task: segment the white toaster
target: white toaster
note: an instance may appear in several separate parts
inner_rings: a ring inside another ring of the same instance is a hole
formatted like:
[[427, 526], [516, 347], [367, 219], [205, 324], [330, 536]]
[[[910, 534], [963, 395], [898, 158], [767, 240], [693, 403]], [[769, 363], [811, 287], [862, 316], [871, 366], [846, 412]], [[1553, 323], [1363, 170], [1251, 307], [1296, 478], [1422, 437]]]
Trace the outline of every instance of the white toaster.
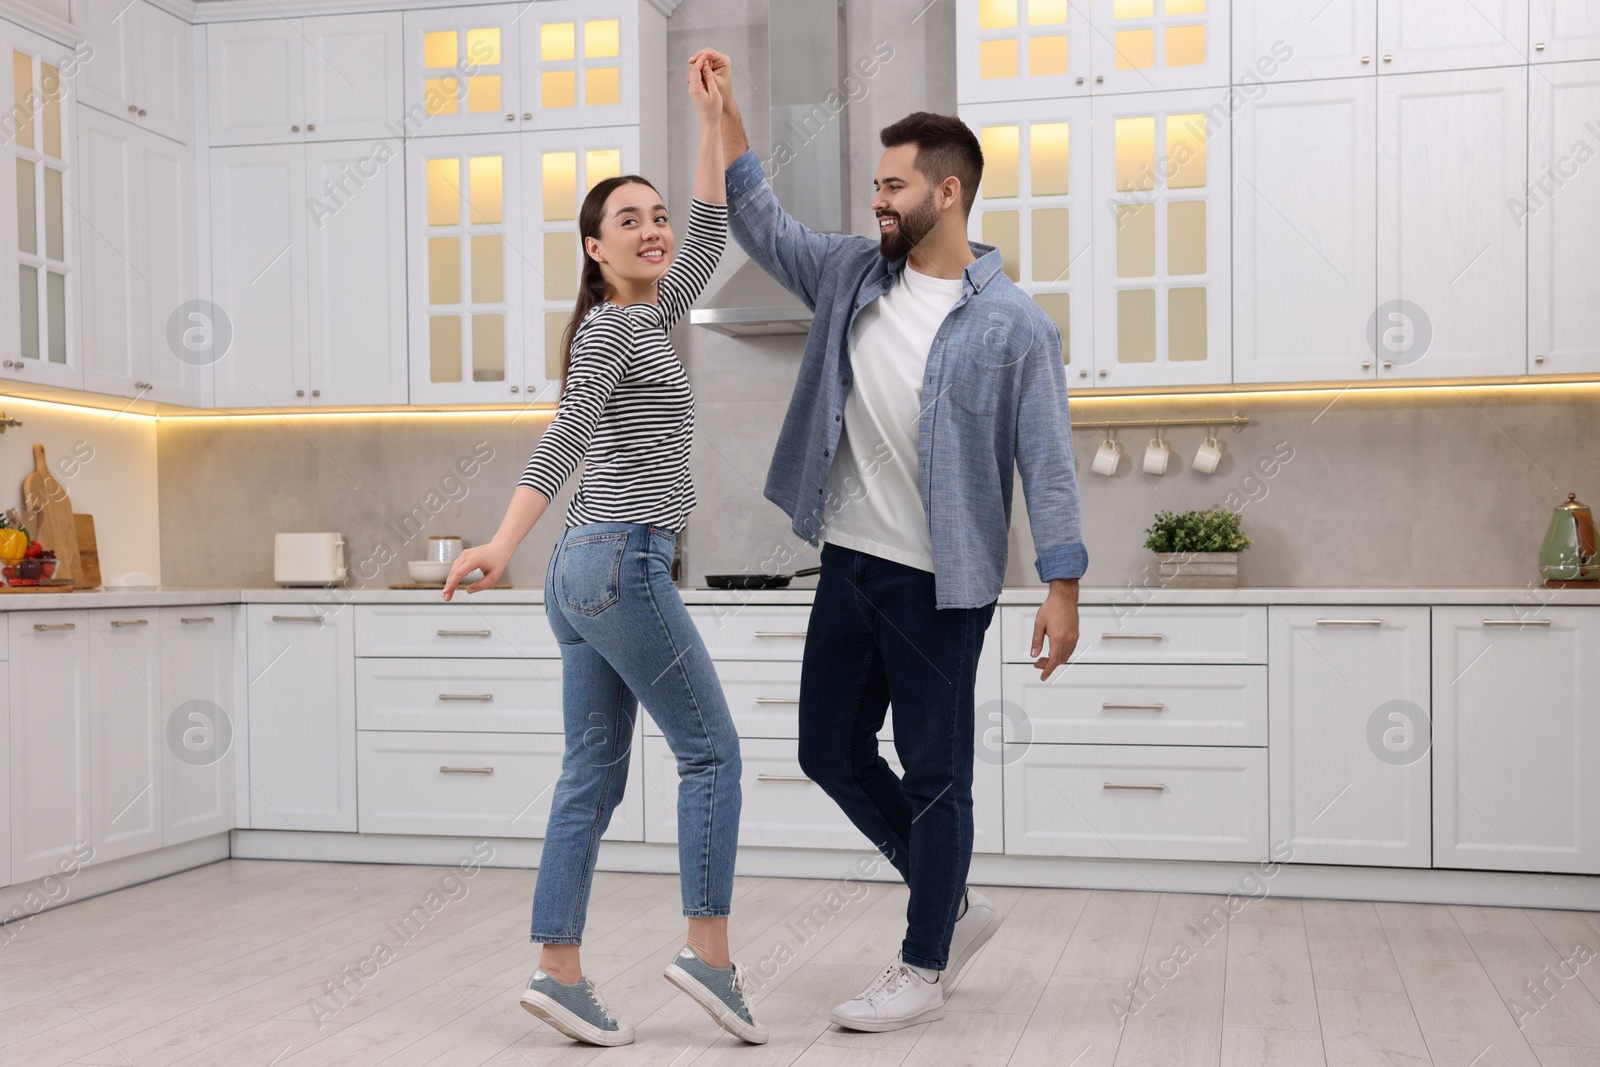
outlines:
[[344, 581], [346, 577], [345, 544], [342, 534], [335, 532], [314, 532], [310, 533], [275, 533], [274, 579], [277, 584], [287, 586], [330, 586]]

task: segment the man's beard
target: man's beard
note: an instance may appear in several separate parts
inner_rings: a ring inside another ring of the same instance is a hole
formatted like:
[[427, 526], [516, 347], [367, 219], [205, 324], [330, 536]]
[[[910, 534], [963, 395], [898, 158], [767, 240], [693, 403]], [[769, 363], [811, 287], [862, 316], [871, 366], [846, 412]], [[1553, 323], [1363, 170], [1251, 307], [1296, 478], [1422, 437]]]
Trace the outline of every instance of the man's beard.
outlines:
[[880, 235], [880, 251], [885, 259], [893, 260], [905, 257], [926, 237], [938, 223], [939, 212], [931, 192], [926, 200], [909, 215], [888, 214], [894, 218], [897, 224], [893, 232]]

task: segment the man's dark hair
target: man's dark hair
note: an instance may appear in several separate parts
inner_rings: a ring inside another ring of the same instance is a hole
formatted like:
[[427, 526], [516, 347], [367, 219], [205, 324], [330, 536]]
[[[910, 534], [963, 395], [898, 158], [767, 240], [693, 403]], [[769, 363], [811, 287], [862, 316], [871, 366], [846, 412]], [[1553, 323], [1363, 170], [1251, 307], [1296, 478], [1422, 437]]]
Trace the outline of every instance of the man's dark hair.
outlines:
[[913, 143], [916, 147], [915, 165], [932, 186], [953, 175], [960, 181], [963, 214], [969, 214], [982, 176], [983, 156], [979, 141], [969, 127], [956, 117], [923, 112], [916, 112], [882, 129], [880, 138], [885, 149]]

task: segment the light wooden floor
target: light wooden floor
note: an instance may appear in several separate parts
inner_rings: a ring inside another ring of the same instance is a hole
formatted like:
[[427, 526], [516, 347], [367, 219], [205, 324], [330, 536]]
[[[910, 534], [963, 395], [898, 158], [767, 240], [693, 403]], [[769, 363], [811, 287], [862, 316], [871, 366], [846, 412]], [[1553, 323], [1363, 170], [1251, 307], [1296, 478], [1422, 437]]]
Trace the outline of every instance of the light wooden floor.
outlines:
[[[1600, 915], [1551, 911], [1270, 899], [1252, 903], [1205, 941], [1201, 922], [1220, 898], [1185, 895], [998, 888], [989, 894], [1010, 913], [1000, 932], [969, 968], [942, 1021], [883, 1036], [839, 1031], [826, 1014], [894, 957], [901, 935], [905, 894], [900, 886], [852, 883], [848, 901], [838, 881], [740, 878], [733, 922], [735, 957], [772, 975], [754, 999], [757, 1017], [772, 1029], [772, 1043], [756, 1049], [726, 1036], [659, 975], [683, 936], [675, 877], [600, 874], [591, 906], [584, 961], [618, 1016], [638, 1027], [637, 1044], [607, 1051], [569, 1043], [519, 1008], [516, 995], [535, 965], [537, 947], [526, 941], [534, 872], [483, 868], [460, 888], [442, 882], [449, 868], [229, 860], [40, 914], [0, 945], [0, 1064], [11, 1065], [491, 1065], [498, 1067], [763, 1064], [934, 1067], [969, 1064], [1188, 1067], [1437, 1065], [1441, 1067], [1595, 1067], [1600, 1064], [1600, 959], [1563, 983], [1556, 969], [1578, 944], [1600, 951]], [[350, 995], [319, 1025], [309, 1004], [342, 976]], [[1540, 980], [1548, 1003], [1519, 1023], [1509, 1003]], [[1138, 1010], [1119, 1029], [1112, 1005], [1125, 1010], [1140, 966], [1151, 967]], [[414, 907], [431, 916], [406, 933], [396, 925]], [[371, 956], [381, 941], [393, 951], [382, 963]], [[797, 925], [816, 906], [823, 921]]]

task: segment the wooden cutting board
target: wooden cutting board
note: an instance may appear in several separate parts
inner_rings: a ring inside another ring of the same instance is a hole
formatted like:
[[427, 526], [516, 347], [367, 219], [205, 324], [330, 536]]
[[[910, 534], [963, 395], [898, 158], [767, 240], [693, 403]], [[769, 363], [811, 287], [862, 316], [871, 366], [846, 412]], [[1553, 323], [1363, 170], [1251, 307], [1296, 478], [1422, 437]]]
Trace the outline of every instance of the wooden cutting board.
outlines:
[[78, 588], [99, 588], [102, 582], [98, 560], [96, 537], [93, 516], [85, 513], [73, 513], [81, 569], [76, 584]]
[[36, 443], [33, 448], [36, 469], [24, 478], [22, 488], [24, 508], [38, 515], [37, 527], [30, 532], [43, 548], [53, 550], [58, 560], [55, 577], [77, 581], [81, 572], [76, 531], [70, 500], [65, 490], [49, 471], [43, 445]]

